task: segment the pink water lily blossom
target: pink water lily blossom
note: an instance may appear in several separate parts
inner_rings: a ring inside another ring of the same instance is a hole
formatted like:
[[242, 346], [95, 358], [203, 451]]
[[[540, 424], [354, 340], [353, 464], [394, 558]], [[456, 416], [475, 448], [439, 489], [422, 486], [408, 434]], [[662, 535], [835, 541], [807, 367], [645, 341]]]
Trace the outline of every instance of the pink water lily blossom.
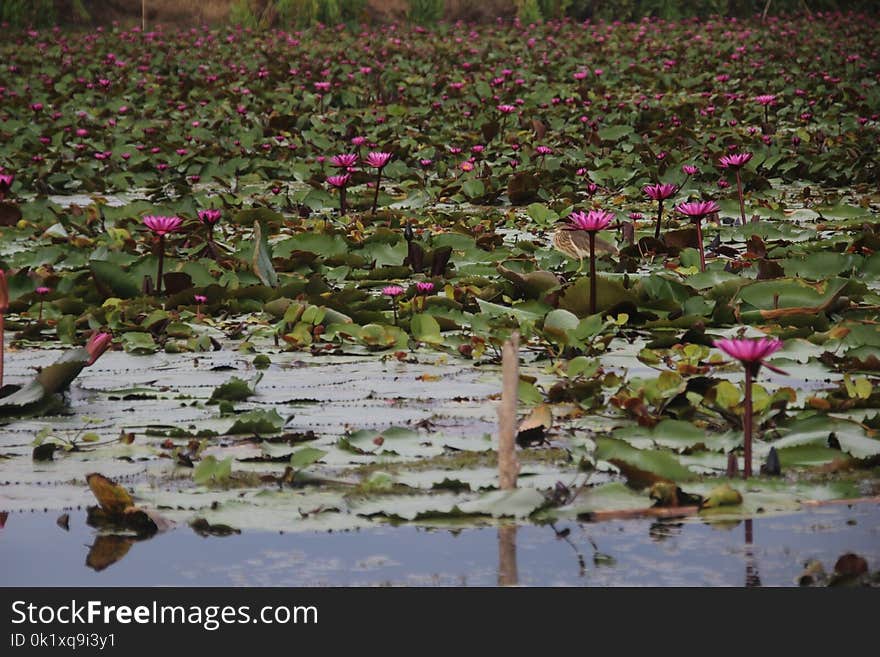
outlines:
[[676, 206], [677, 211], [687, 216], [692, 220], [697, 221], [701, 220], [707, 216], [719, 211], [720, 207], [715, 201], [694, 201], [682, 203]]
[[405, 293], [405, 289], [398, 285], [391, 285], [383, 288], [382, 291], [383, 295], [390, 297], [392, 302], [392, 308], [395, 327], [398, 323], [398, 297]]
[[573, 212], [569, 215], [569, 221], [575, 229], [591, 232], [596, 232], [605, 229], [615, 217], [613, 213], [602, 210], [591, 210], [585, 213], [581, 211]]
[[51, 292], [51, 288], [44, 286], [40, 286], [35, 289], [36, 296], [37, 294], [40, 298], [38, 313], [38, 317], [37, 321], [42, 322], [44, 297]]
[[390, 160], [393, 154], [386, 152], [370, 152], [365, 159], [365, 161], [368, 166], [380, 169], [384, 168]]
[[762, 366], [779, 373], [786, 373], [766, 363], [764, 360], [783, 347], [782, 340], [764, 337], [759, 339], [738, 338], [717, 340], [714, 345], [733, 358], [741, 362], [745, 370], [745, 395], [743, 408], [744, 452], [744, 476], [747, 480], [752, 474], [752, 445], [753, 423], [752, 382]]
[[377, 169], [377, 177], [375, 185], [375, 191], [371, 212], [374, 216], [377, 210], [379, 192], [383, 169], [391, 159], [392, 154], [387, 152], [369, 152], [365, 160], [366, 164]]
[[202, 223], [208, 226], [213, 226], [218, 223], [221, 218], [222, 214], [221, 210], [217, 209], [206, 209], [198, 211], [198, 217], [201, 222]]
[[701, 272], [705, 272], [705, 256], [703, 244], [702, 225], [702, 221], [705, 217], [710, 215], [719, 211], [720, 207], [715, 201], [694, 201], [679, 204], [676, 208], [680, 213], [690, 218], [690, 220], [696, 224], [698, 247], [700, 258], [700, 264]]
[[418, 294], [429, 295], [434, 291], [434, 283], [429, 281], [430, 282], [416, 282], [416, 290]]
[[175, 216], [160, 216], [148, 215], [143, 218], [144, 225], [157, 235], [161, 237], [170, 233], [177, 232], [180, 228], [183, 220]]
[[196, 294], [194, 296], [194, 300], [197, 305], [197, 309], [196, 316], [197, 320], [201, 321], [203, 319], [203, 315], [201, 305], [207, 302], [207, 297], [204, 295]]
[[648, 185], [643, 188], [643, 192], [652, 200], [661, 201], [669, 198], [673, 196], [678, 192], [678, 185], [668, 184], [656, 184]]
[[568, 218], [570, 224], [573, 229], [586, 231], [588, 235], [590, 264], [590, 273], [589, 277], [590, 287], [589, 307], [591, 316], [596, 313], [596, 299], [597, 293], [595, 259], [595, 238], [597, 232], [607, 227], [616, 216], [611, 212], [599, 209], [593, 209], [586, 213], [581, 211], [571, 213]]
[[775, 338], [766, 338], [754, 339], [739, 338], [735, 339], [724, 339], [715, 341], [714, 345], [733, 358], [740, 361], [744, 366], [756, 368], [767, 364], [762, 361], [783, 347], [782, 341]]
[[663, 201], [675, 195], [680, 188], [676, 185], [667, 183], [663, 184], [650, 184], [643, 188], [643, 192], [651, 199], [657, 201], [658, 205], [658, 210], [655, 228], [655, 239], [659, 240], [660, 236], [663, 210]]
[[160, 216], [148, 215], [143, 218], [143, 222], [154, 234], [158, 236], [158, 258], [156, 288], [157, 293], [161, 294], [162, 290], [163, 276], [164, 252], [165, 242], [164, 244], [165, 235], [171, 233], [178, 231], [182, 225], [182, 219], [175, 216]]
[[339, 189], [340, 199], [340, 216], [345, 215], [346, 211], [346, 189], [352, 176], [349, 173], [339, 175], [329, 176], [325, 179], [327, 183], [332, 186]]
[[325, 181], [330, 185], [337, 188], [343, 188], [347, 186], [350, 180], [351, 176], [347, 174], [340, 175], [328, 176]]
[[720, 157], [719, 161], [721, 168], [739, 169], [752, 159], [753, 154], [749, 152], [742, 152], [740, 153], [734, 153], [726, 155]]
[[96, 361], [109, 347], [112, 341], [112, 334], [105, 332], [99, 332], [92, 335], [88, 341], [86, 349], [90, 357], [87, 363], [87, 366], [93, 365]]
[[740, 171], [741, 168], [752, 159], [753, 155], [751, 152], [739, 152], [722, 156], [719, 160], [720, 166], [726, 169], [730, 169], [734, 171], [737, 184], [738, 197], [741, 214], [741, 224], [745, 225], [746, 221], [742, 177]]
[[0, 172], [0, 200], [4, 199], [6, 195], [9, 191], [13, 183], [15, 178], [14, 174], [8, 173], [4, 173]]
[[356, 165], [358, 160], [358, 155], [353, 153], [337, 154], [331, 158], [331, 165], [337, 168], [343, 169], [347, 169]]

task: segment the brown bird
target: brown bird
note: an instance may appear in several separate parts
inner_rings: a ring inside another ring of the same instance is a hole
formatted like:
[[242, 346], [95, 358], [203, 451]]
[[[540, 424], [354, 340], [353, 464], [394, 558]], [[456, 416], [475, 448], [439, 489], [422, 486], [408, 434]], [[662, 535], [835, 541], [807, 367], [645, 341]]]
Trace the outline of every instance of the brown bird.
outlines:
[[[572, 258], [579, 260], [578, 272], [582, 269], [584, 258], [589, 257], [589, 241], [588, 232], [576, 229], [569, 224], [565, 224], [556, 229], [552, 239], [552, 244], [555, 249]], [[595, 250], [597, 255], [606, 254], [616, 255], [618, 250], [614, 245], [596, 236], [595, 241]]]

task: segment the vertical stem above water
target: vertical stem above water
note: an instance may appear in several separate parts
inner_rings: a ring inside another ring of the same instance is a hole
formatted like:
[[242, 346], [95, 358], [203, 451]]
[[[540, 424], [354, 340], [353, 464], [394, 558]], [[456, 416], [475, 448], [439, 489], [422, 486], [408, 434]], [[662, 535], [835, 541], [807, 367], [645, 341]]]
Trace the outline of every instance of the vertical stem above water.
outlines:
[[376, 182], [376, 186], [371, 214], [375, 215], [377, 210], [378, 197], [381, 179], [381, 174], [383, 170], [379, 169]]
[[596, 280], [595, 257], [595, 232], [591, 231], [588, 234], [589, 238], [590, 258], [590, 302], [589, 306], [591, 315], [596, 314]]
[[663, 205], [663, 200], [659, 198], [658, 203], [658, 209], [657, 220], [655, 228], [655, 239], [659, 239], [661, 230], [661, 226]]
[[736, 169], [736, 177], [741, 216], [742, 225], [745, 226], [746, 221], [744, 205], [743, 186], [742, 188], [741, 174], [739, 169]]
[[158, 263], [156, 287], [156, 291], [159, 296], [162, 292], [162, 278], [164, 259], [164, 235], [159, 235], [159, 246]]
[[519, 381], [518, 366], [519, 334], [515, 331], [504, 344], [502, 350], [502, 392], [501, 403], [498, 409], [499, 421], [498, 463], [499, 471], [499, 487], [503, 490], [516, 489], [517, 479], [520, 467], [516, 455], [516, 423]]
[[703, 237], [701, 224], [702, 218], [699, 218], [696, 223], [698, 247], [700, 258], [700, 266], [701, 272], [705, 272], [705, 259], [703, 241]]
[[752, 371], [750, 367], [746, 365], [745, 395], [743, 424], [744, 432], [744, 478], [749, 479], [752, 475], [752, 375]]

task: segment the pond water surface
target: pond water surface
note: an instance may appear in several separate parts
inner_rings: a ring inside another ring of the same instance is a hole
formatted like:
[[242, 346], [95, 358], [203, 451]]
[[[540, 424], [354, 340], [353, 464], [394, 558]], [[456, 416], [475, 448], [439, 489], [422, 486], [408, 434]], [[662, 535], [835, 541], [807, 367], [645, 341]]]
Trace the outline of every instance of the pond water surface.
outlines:
[[391, 526], [360, 531], [292, 534], [260, 532], [202, 537], [184, 525], [144, 541], [99, 540], [98, 532], [87, 525], [83, 512], [70, 513], [68, 531], [56, 524], [57, 513], [9, 513], [0, 532], [0, 560], [4, 565], [3, 585], [12, 586], [453, 586], [794, 586], [810, 560], [818, 560], [829, 574], [840, 556], [850, 551], [864, 557], [873, 572], [880, 566], [880, 504], [863, 503], [816, 508], [790, 515], [758, 518], [726, 524], [710, 524], [697, 520], [624, 520], [593, 523], [561, 523], [554, 526], [512, 525], [462, 529]]

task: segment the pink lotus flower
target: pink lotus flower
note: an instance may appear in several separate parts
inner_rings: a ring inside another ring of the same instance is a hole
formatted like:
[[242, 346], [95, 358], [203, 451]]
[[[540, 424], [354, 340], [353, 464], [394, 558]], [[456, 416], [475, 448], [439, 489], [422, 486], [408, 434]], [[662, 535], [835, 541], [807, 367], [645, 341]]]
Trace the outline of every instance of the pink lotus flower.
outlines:
[[332, 186], [338, 188], [343, 188], [347, 186], [350, 180], [351, 176], [347, 174], [340, 175], [328, 176], [325, 181]]
[[88, 366], [92, 365], [110, 346], [112, 339], [112, 334], [105, 332], [99, 332], [92, 335], [88, 341], [86, 348], [90, 358], [86, 365]]
[[40, 298], [37, 323], [42, 323], [43, 307], [43, 298], [51, 292], [51, 288], [44, 286], [40, 286], [35, 289], [35, 292]]
[[14, 174], [4, 173], [0, 173], [0, 200], [2, 200], [9, 191], [13, 183], [15, 178]]
[[587, 212], [574, 212], [569, 215], [570, 229], [586, 231], [588, 235], [590, 262], [590, 288], [589, 307], [591, 316], [596, 313], [596, 295], [595, 244], [595, 237], [597, 232], [607, 227], [614, 218], [614, 213], [602, 210], [591, 210]]
[[728, 168], [737, 169], [743, 166], [752, 159], [753, 155], [751, 152], [742, 152], [722, 156], [719, 160], [719, 162], [722, 168]]
[[764, 94], [755, 96], [754, 101], [763, 106], [768, 106], [774, 104], [776, 100], [776, 96], [773, 94]]
[[[737, 183], [738, 198], [741, 212], [741, 224], [745, 225], [746, 221], [742, 180], [740, 170], [746, 163], [750, 161], [753, 155], [749, 152], [741, 152], [722, 156], [719, 161], [722, 168], [729, 168], [734, 171]], [[719, 181], [719, 187], [727, 187], [726, 181]]]
[[[724, 339], [715, 341], [714, 345], [733, 358], [740, 361], [745, 367], [752, 367], [754, 372], [762, 365], [767, 365], [763, 361], [778, 350], [782, 348], [783, 344], [781, 340], [774, 338], [751, 339], [739, 338], [737, 339]], [[775, 371], [780, 371], [769, 365], [767, 366]]]
[[732, 357], [740, 361], [745, 368], [745, 395], [743, 411], [744, 446], [744, 476], [747, 480], [752, 475], [752, 440], [753, 426], [752, 381], [757, 375], [762, 364], [775, 372], [786, 373], [766, 363], [765, 359], [782, 348], [782, 341], [774, 338], [747, 339], [738, 338], [717, 340], [714, 345]]
[[403, 287], [397, 285], [385, 286], [382, 291], [383, 295], [390, 297], [392, 301], [392, 308], [395, 327], [398, 323], [398, 314], [397, 310], [398, 306], [398, 297], [406, 291]]
[[689, 176], [696, 175], [699, 171], [697, 167], [693, 165], [682, 165], [682, 172]]
[[535, 152], [540, 155], [545, 156], [553, 153], [552, 148], [542, 145], [535, 148]]
[[657, 201], [661, 201], [669, 198], [673, 196], [677, 193], [678, 189], [677, 185], [671, 184], [652, 184], [643, 188], [643, 192], [651, 199]]
[[337, 168], [346, 169], [355, 166], [358, 160], [358, 154], [340, 154], [332, 157], [331, 160], [331, 165]]
[[652, 184], [643, 188], [644, 193], [650, 198], [658, 202], [658, 209], [657, 218], [655, 226], [655, 239], [659, 240], [661, 231], [663, 208], [663, 201], [675, 195], [678, 191], [678, 186], [673, 184]]
[[163, 237], [167, 234], [177, 232], [180, 228], [182, 224], [182, 220], [178, 217], [174, 216], [154, 216], [150, 215], [143, 218], [143, 223], [158, 236]]
[[203, 295], [197, 295], [194, 295], [194, 299], [195, 303], [199, 304], [203, 304], [207, 302], [207, 297]]
[[382, 152], [370, 152], [365, 159], [366, 165], [379, 169], [384, 168], [390, 160], [392, 156], [392, 153]]
[[418, 294], [429, 295], [434, 291], [434, 282], [416, 282], [416, 289]]
[[154, 216], [150, 215], [143, 218], [143, 223], [159, 237], [156, 290], [158, 294], [161, 294], [163, 280], [162, 276], [164, 260], [164, 243], [165, 235], [179, 230], [182, 224], [182, 220], [178, 217], [174, 216]]
[[676, 208], [680, 213], [686, 215], [694, 221], [698, 221], [714, 213], [718, 212], [720, 208], [716, 202], [712, 201], [696, 201], [694, 202], [687, 202], [679, 204]]
[[602, 210], [591, 210], [588, 212], [572, 212], [569, 216], [569, 220], [573, 227], [577, 229], [595, 233], [606, 228], [614, 218], [614, 214], [610, 212]]
[[716, 202], [712, 201], [694, 201], [679, 204], [676, 208], [680, 213], [689, 217], [696, 225], [698, 246], [700, 257], [701, 272], [705, 272], [705, 256], [703, 244], [702, 221], [708, 215], [718, 212], [720, 208]]
[[207, 209], [198, 211], [198, 217], [201, 222], [207, 226], [212, 227], [221, 220], [222, 212], [218, 209]]
[[383, 169], [391, 159], [392, 154], [387, 152], [370, 152], [365, 159], [366, 165], [377, 168], [377, 177], [375, 185], [375, 191], [371, 212], [374, 216], [377, 210], [379, 193]]
[[346, 173], [346, 174], [330, 176], [326, 177], [326, 182], [332, 186], [339, 189], [340, 197], [340, 217], [346, 214], [346, 190], [351, 178], [350, 174]]
[[500, 104], [502, 105], [498, 105], [496, 109], [503, 114], [510, 114], [516, 111], [516, 107], [512, 105], [504, 104]]

